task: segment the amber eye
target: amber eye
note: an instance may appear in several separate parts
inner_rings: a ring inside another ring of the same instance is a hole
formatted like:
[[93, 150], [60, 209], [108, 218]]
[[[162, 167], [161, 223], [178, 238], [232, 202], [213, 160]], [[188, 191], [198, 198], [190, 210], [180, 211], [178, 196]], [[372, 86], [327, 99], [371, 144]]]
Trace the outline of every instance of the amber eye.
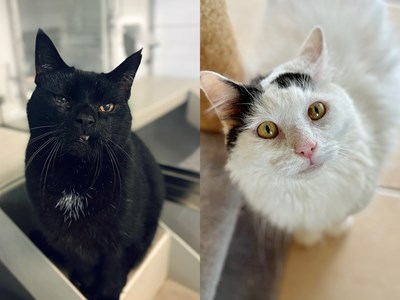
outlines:
[[326, 111], [324, 104], [320, 102], [316, 102], [312, 104], [311, 104], [308, 109], [308, 116], [313, 120], [318, 120], [322, 118], [325, 115]]
[[113, 111], [114, 107], [114, 104], [110, 103], [109, 104], [101, 105], [99, 108], [99, 112], [106, 113]]
[[257, 133], [259, 137], [266, 139], [272, 139], [276, 137], [277, 136], [279, 132], [278, 128], [276, 124], [270, 121], [266, 121], [262, 123], [257, 127]]

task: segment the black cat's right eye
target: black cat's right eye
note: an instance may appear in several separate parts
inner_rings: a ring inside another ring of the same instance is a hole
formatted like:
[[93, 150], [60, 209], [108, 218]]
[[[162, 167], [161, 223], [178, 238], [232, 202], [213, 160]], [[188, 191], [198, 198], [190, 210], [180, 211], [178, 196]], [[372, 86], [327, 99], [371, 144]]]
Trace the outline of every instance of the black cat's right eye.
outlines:
[[59, 95], [54, 95], [54, 100], [56, 104], [60, 106], [67, 107], [68, 105], [68, 101], [65, 96]]
[[100, 105], [99, 108], [99, 112], [104, 113], [108, 113], [112, 111], [113, 111], [114, 107], [114, 104], [112, 103], [107, 103], [109, 104]]

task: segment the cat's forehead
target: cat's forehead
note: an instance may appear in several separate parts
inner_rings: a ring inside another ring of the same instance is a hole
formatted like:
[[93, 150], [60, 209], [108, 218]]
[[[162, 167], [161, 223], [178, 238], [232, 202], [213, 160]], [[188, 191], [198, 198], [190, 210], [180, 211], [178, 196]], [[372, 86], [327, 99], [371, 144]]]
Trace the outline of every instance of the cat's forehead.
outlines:
[[282, 70], [284, 71], [273, 72], [269, 74], [263, 78], [259, 78], [258, 83], [264, 90], [284, 90], [293, 86], [299, 87], [303, 90], [307, 90], [311, 89], [311, 90], [315, 88], [315, 83], [311, 76], [306, 72], [302, 71], [290, 70]]
[[[266, 120], [270, 120], [279, 123], [285, 123], [289, 124], [294, 123], [298, 123], [301, 116], [305, 114], [309, 105], [319, 98], [319, 92], [314, 89], [296, 81], [298, 83], [289, 84], [281, 77], [283, 83], [270, 83], [263, 87], [263, 92], [259, 95], [258, 100], [253, 107], [251, 115], [248, 119], [248, 127], [253, 127]], [[296, 76], [289, 75], [293, 78], [296, 78]]]
[[75, 85], [79, 85], [82, 87], [91, 88], [95, 88], [97, 87], [105, 84], [105, 79], [103, 74], [101, 74], [93, 72], [86, 71], [76, 70], [72, 75], [69, 83]]
[[303, 89], [296, 86], [291, 86], [285, 89], [277, 88], [268, 88], [260, 95], [260, 99], [256, 106], [256, 110], [269, 115], [286, 114], [295, 113], [299, 108], [303, 108], [305, 104], [306, 104], [314, 98], [314, 91], [310, 89]]
[[77, 98], [81, 97], [92, 98], [97, 98], [99, 95], [104, 94], [114, 93], [115, 87], [106, 77], [104, 74], [97, 73], [93, 72], [83, 71], [78, 70], [71, 75], [69, 79], [65, 81], [64, 85], [64, 89], [67, 94]]

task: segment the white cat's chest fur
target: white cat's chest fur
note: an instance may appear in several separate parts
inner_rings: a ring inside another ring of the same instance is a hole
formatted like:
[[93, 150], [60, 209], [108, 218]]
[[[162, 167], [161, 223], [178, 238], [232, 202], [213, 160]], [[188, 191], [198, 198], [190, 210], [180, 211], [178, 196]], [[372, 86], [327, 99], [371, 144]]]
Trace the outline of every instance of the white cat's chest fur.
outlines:
[[[363, 168], [355, 163], [348, 162], [345, 167], [347, 172], [340, 172], [339, 166], [325, 166], [326, 169], [331, 169], [331, 171], [323, 170], [315, 178], [298, 181], [289, 181], [272, 173], [268, 174], [258, 174], [252, 170], [246, 170], [244, 165], [240, 166], [242, 172], [231, 171], [231, 176], [239, 185], [245, 196], [246, 201], [253, 209], [266, 217], [272, 224], [288, 231], [303, 229], [311, 231], [324, 230], [342, 221], [344, 217], [362, 209], [371, 199], [374, 184], [363, 171]], [[228, 168], [234, 167], [228, 164]]]

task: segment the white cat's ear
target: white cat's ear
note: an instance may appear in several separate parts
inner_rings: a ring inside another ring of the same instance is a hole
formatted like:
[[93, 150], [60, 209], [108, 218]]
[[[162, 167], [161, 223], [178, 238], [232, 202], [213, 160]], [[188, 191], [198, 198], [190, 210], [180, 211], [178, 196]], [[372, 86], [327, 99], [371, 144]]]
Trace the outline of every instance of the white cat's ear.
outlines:
[[300, 58], [305, 60], [310, 69], [312, 77], [317, 80], [326, 79], [331, 77], [331, 71], [328, 65], [328, 54], [324, 35], [323, 31], [321, 27], [317, 26], [311, 32], [304, 42], [300, 52]]
[[234, 109], [235, 105], [238, 101], [240, 97], [240, 91], [236, 88], [239, 84], [217, 73], [210, 71], [200, 71], [200, 87], [207, 97], [211, 104], [211, 108], [215, 110], [223, 125], [225, 130], [226, 129], [233, 126], [231, 118], [232, 113]]
[[315, 27], [310, 33], [303, 44], [299, 55], [308, 58], [311, 63], [315, 63], [321, 58], [325, 55], [326, 48], [325, 44], [324, 35], [323, 31], [321, 27]]

